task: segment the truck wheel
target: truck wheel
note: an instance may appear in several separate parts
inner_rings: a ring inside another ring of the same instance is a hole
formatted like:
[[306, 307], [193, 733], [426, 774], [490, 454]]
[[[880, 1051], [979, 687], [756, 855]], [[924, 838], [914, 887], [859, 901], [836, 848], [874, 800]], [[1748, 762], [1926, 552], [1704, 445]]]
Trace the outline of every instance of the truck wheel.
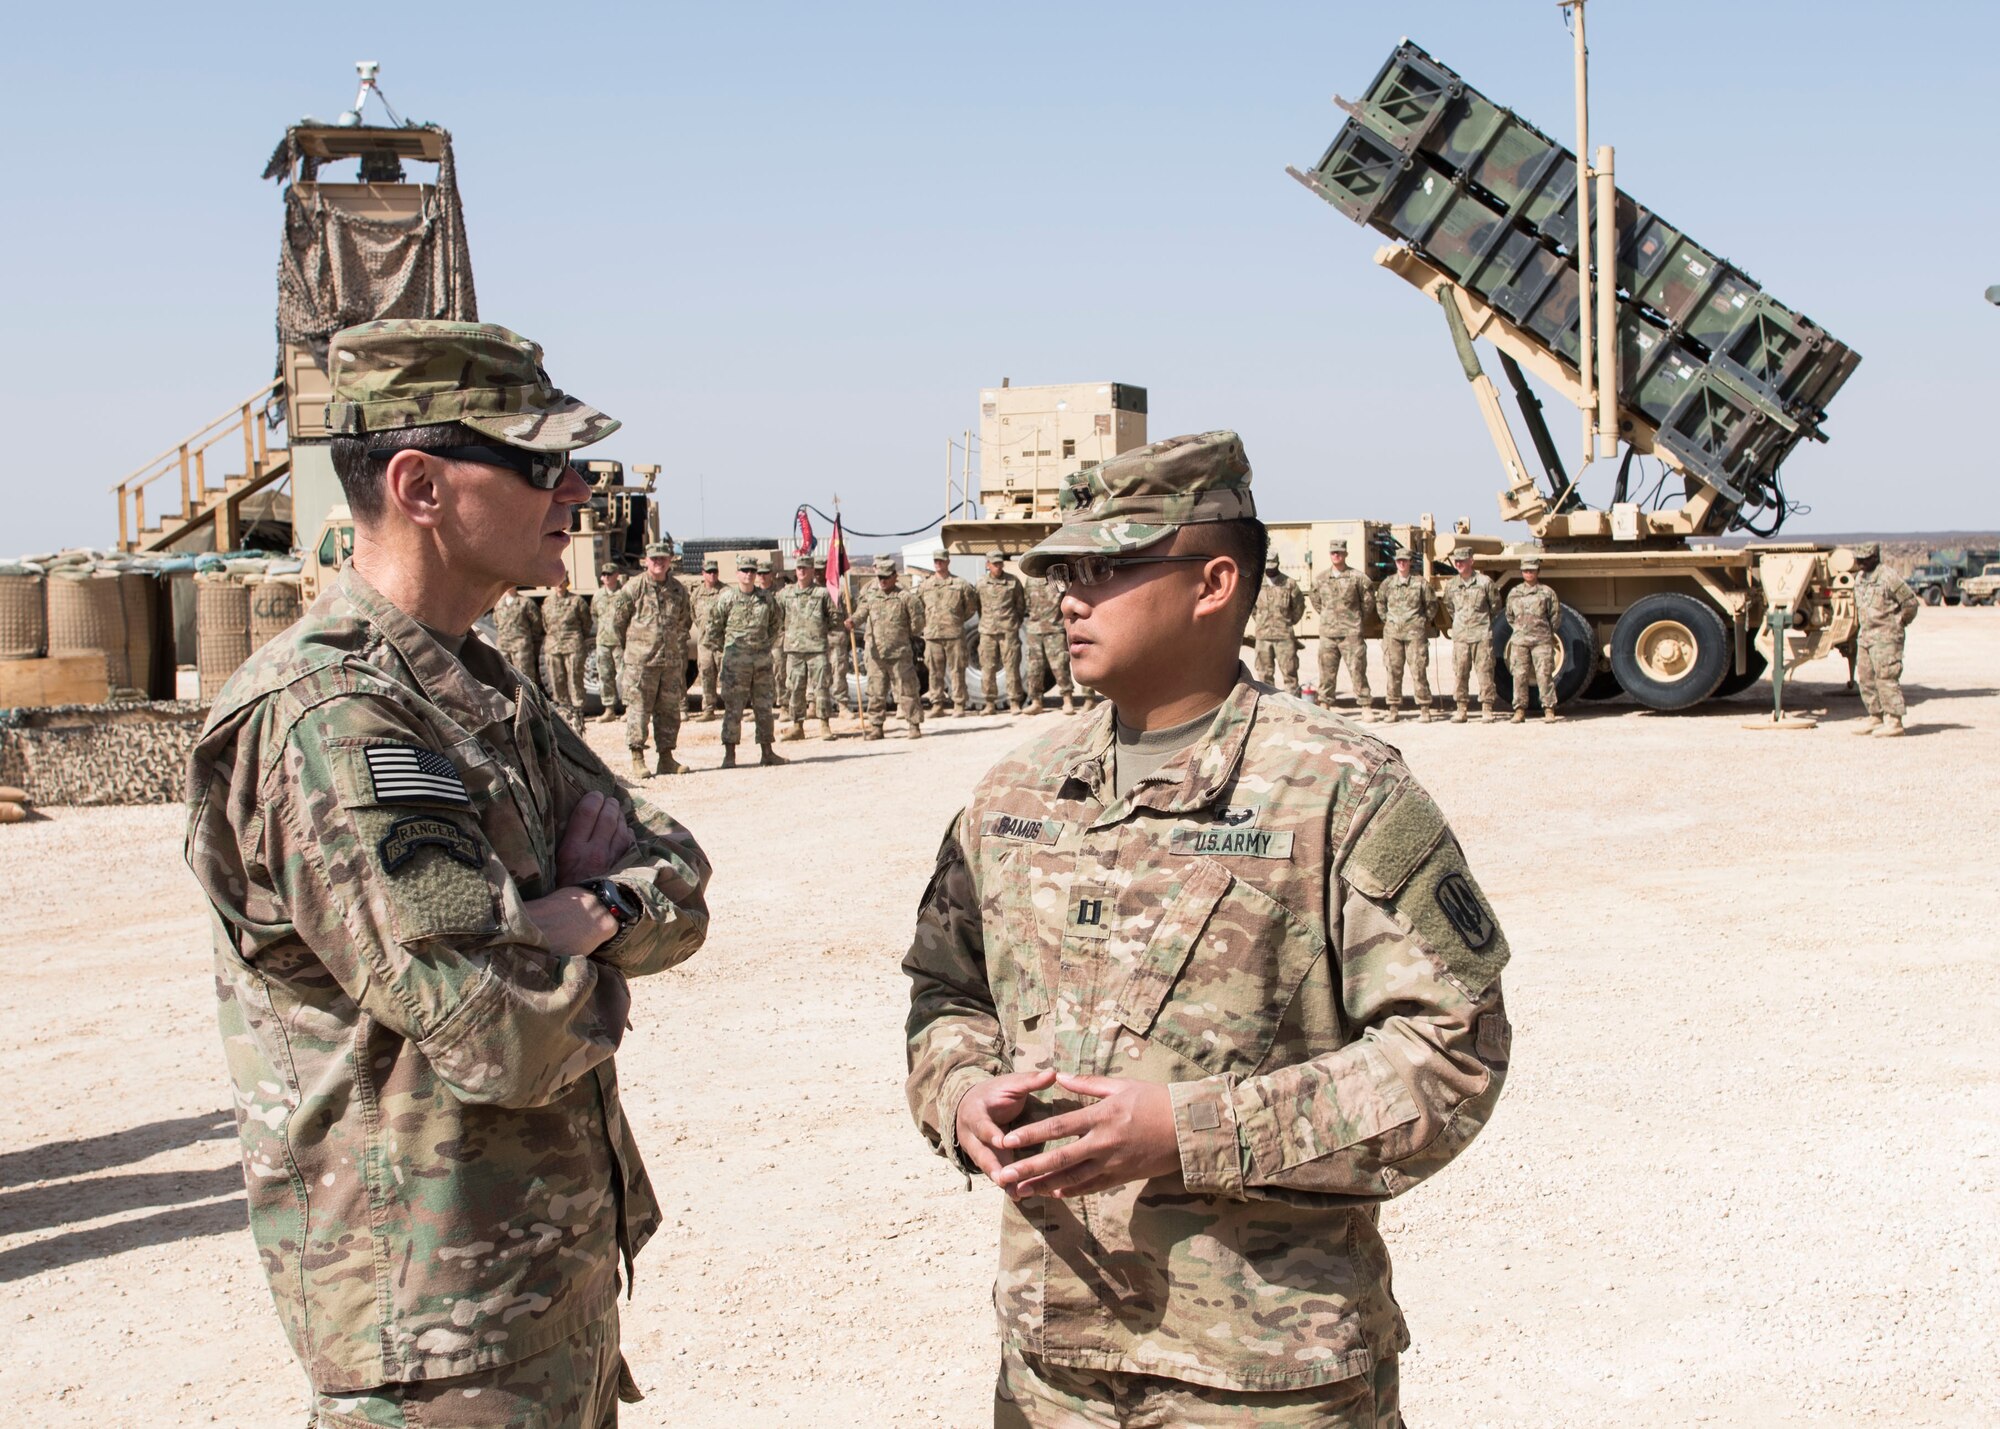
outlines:
[[1726, 623], [1712, 607], [1694, 596], [1664, 591], [1639, 599], [1619, 618], [1611, 641], [1612, 668], [1626, 692], [1640, 703], [1657, 711], [1679, 711], [1700, 703], [1716, 692], [1730, 666], [1730, 638]]
[[1731, 668], [1723, 677], [1715, 692], [1715, 698], [1727, 698], [1748, 689], [1762, 678], [1768, 668], [1769, 660], [1753, 646], [1748, 650], [1746, 669], [1742, 674], [1738, 674]]
[[1921, 598], [1926, 605], [1933, 607], [1939, 606], [1943, 600], [1943, 593], [1940, 587], [1934, 586], [1926, 586], [1919, 593]]
[[[1589, 622], [1571, 607], [1563, 604], [1557, 631], [1561, 657], [1556, 674], [1556, 696], [1559, 704], [1568, 704], [1584, 696], [1591, 681], [1595, 662], [1594, 635]], [[1511, 705], [1513, 697], [1512, 675], [1507, 663], [1511, 626], [1503, 612], [1495, 616], [1492, 625], [1492, 642], [1495, 655], [1495, 682], [1497, 699], [1502, 706]], [[1540, 710], [1539, 693], [1532, 689], [1528, 692], [1530, 708]]]

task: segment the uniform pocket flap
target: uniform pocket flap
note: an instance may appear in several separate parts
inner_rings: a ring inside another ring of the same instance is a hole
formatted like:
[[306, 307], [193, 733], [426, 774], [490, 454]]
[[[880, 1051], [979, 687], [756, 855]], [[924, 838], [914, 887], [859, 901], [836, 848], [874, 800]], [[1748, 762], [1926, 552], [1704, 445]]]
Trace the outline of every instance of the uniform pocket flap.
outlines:
[[1213, 912], [1234, 881], [1231, 872], [1220, 863], [1203, 857], [1192, 866], [1173, 901], [1169, 904], [1142, 951], [1118, 1001], [1118, 1018], [1129, 1030], [1146, 1036]]
[[1348, 852], [1341, 867], [1341, 876], [1354, 888], [1370, 898], [1391, 901], [1417, 869], [1421, 867], [1447, 831], [1443, 815], [1424, 790], [1413, 781], [1406, 781], [1394, 790], [1370, 818], [1365, 829]]

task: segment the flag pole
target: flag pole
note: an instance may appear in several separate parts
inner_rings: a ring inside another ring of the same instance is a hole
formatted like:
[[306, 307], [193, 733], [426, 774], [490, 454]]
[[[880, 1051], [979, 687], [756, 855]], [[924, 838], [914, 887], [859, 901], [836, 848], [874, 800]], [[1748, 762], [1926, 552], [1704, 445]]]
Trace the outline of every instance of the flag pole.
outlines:
[[[848, 598], [849, 590], [846, 584], [847, 573], [844, 569], [838, 575], [846, 638], [850, 647], [850, 663], [856, 678], [857, 717], [865, 720], [867, 681], [853, 624], [853, 601]], [[840, 539], [841, 560], [852, 566], [847, 553], [846, 535], [841, 523], [841, 502], [836, 492], [833, 499], [835, 510], [835, 530]]]

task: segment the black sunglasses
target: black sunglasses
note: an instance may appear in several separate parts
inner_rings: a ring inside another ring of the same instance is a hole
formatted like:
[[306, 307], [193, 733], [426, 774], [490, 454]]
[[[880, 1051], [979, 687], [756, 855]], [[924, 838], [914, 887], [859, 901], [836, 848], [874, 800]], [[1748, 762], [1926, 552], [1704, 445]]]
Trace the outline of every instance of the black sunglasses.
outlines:
[[1212, 555], [1189, 554], [1151, 557], [1124, 557], [1116, 558], [1100, 555], [1083, 555], [1070, 560], [1050, 563], [1045, 569], [1044, 581], [1059, 592], [1073, 585], [1089, 587], [1105, 583], [1121, 567], [1141, 565], [1204, 561], [1213, 559]]
[[[428, 451], [422, 454], [448, 459], [468, 461], [506, 468], [522, 476], [537, 490], [553, 490], [561, 484], [570, 465], [570, 455], [565, 452], [540, 452], [506, 446], [469, 445]], [[366, 454], [371, 460], [387, 461], [403, 450], [419, 450], [414, 448], [369, 448]]]

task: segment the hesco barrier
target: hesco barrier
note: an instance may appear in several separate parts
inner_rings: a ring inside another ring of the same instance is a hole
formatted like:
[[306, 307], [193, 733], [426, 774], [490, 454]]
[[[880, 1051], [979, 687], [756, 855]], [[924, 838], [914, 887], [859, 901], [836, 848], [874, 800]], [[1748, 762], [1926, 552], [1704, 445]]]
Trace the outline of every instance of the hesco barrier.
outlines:
[[0, 711], [0, 783], [24, 788], [35, 806], [174, 803], [186, 797], [186, 765], [207, 711], [200, 702], [160, 701]]
[[[154, 632], [158, 594], [157, 581], [151, 574], [137, 571], [124, 571], [117, 577], [124, 630], [127, 673], [125, 689], [134, 698], [144, 699], [152, 694], [155, 649]], [[114, 684], [113, 696], [117, 697], [119, 690]]]
[[249, 644], [252, 651], [259, 649], [298, 620], [302, 612], [301, 588], [296, 576], [275, 576], [256, 579], [249, 583]]
[[114, 690], [131, 687], [121, 581], [115, 574], [98, 575], [58, 570], [48, 583], [47, 646], [50, 656], [101, 652], [105, 659], [108, 686]]
[[250, 590], [240, 579], [225, 575], [197, 576], [197, 646], [200, 700], [205, 704], [211, 702], [231, 675], [245, 662], [252, 650], [250, 631], [251, 611]]
[[0, 660], [34, 659], [45, 652], [47, 641], [46, 578], [39, 573], [0, 573]]

